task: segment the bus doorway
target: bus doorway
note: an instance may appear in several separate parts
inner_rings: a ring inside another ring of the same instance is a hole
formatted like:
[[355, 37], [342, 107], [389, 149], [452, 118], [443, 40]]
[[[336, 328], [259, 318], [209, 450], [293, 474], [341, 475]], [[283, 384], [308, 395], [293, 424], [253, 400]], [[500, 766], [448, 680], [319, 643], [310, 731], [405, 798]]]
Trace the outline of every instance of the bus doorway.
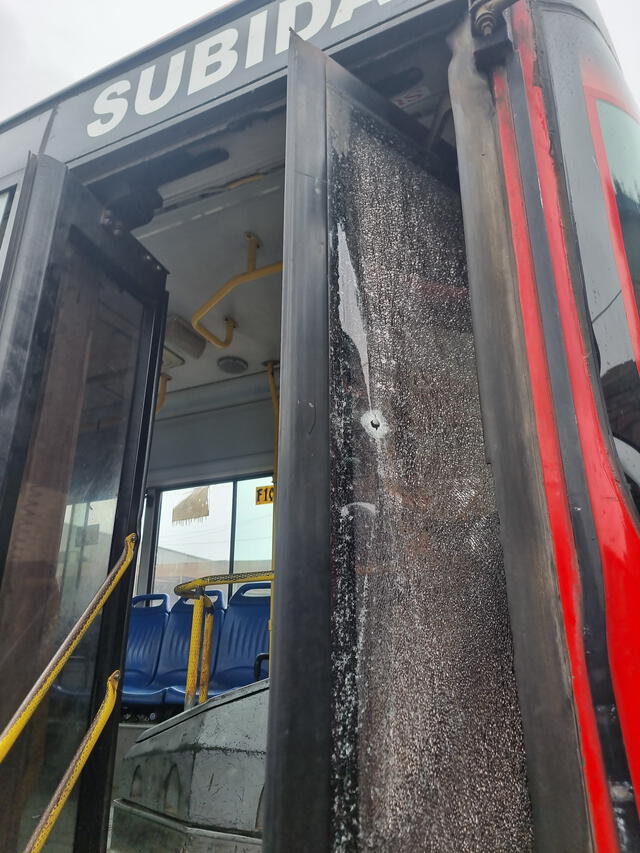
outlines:
[[[265, 769], [267, 701], [263, 682], [223, 693], [142, 733], [122, 762], [111, 843], [114, 853], [200, 844], [204, 850], [355, 850], [358, 837], [375, 850], [531, 849], [530, 811], [493, 486], [484, 455], [453, 139], [443, 91], [429, 102], [409, 63], [421, 50], [390, 63], [378, 87], [407, 86], [394, 103], [295, 37], [290, 59], [286, 147], [282, 112], [260, 121], [260, 150], [270, 152], [269, 120], [279, 127], [284, 160], [269, 177], [265, 168], [218, 177], [233, 161], [233, 144], [218, 141], [231, 155], [215, 168], [217, 196], [195, 183], [182, 208], [169, 203], [138, 235], [173, 271], [176, 300], [189, 295], [188, 264], [212, 249], [239, 259], [240, 233], [250, 228], [268, 246], [260, 210], [283, 225], [282, 364], [272, 658], [269, 662], [269, 735]], [[247, 361], [267, 389], [265, 373], [246, 356], [240, 331], [252, 327], [253, 299], [266, 297], [269, 280], [239, 285], [233, 310], [218, 301], [205, 324], [220, 339], [201, 356], [216, 364], [227, 329], [232, 329], [228, 352]], [[186, 417], [174, 449], [162, 440], [167, 472], [170, 458], [193, 446]], [[225, 218], [238, 224], [219, 247], [210, 223], [226, 234]], [[198, 391], [219, 396], [227, 380]], [[171, 372], [177, 378], [195, 369], [188, 362]], [[430, 134], [426, 120], [439, 116], [439, 132]], [[255, 128], [244, 127], [241, 139], [247, 147]], [[264, 265], [278, 264], [279, 256], [265, 252]], [[181, 416], [168, 417], [177, 439]], [[167, 394], [167, 409], [184, 390]], [[160, 411], [154, 439], [157, 443], [164, 417]], [[435, 743], [439, 745], [437, 767], [430, 762]], [[210, 447], [212, 464], [224, 444]], [[194, 299], [180, 310], [187, 316], [194, 310]], [[223, 633], [233, 604], [227, 599]], [[203, 574], [201, 589], [215, 580]], [[398, 105], [413, 105], [413, 117]]]

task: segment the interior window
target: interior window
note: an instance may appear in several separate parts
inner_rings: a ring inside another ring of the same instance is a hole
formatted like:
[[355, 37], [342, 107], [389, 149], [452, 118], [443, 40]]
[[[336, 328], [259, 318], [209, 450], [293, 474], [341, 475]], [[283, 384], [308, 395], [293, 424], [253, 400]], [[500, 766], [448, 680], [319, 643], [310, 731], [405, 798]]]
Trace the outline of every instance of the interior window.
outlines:
[[[160, 516], [153, 592], [169, 594], [172, 604], [176, 599], [174, 589], [176, 585], [201, 576], [229, 573], [231, 564], [231, 536], [233, 493], [233, 482], [164, 491], [161, 496]], [[227, 589], [220, 587], [225, 595]]]
[[[172, 605], [176, 599], [174, 589], [176, 585], [198, 577], [239, 572], [270, 571], [272, 556], [273, 494], [273, 477], [267, 476], [163, 491], [161, 495], [153, 588], [153, 593], [168, 593]], [[220, 588], [225, 602], [234, 589], [231, 585], [212, 586], [208, 589]]]
[[271, 570], [272, 550], [273, 501], [273, 478], [264, 476], [254, 479], [239, 481], [237, 485], [237, 502], [234, 535], [234, 555], [233, 572], [266, 571]]

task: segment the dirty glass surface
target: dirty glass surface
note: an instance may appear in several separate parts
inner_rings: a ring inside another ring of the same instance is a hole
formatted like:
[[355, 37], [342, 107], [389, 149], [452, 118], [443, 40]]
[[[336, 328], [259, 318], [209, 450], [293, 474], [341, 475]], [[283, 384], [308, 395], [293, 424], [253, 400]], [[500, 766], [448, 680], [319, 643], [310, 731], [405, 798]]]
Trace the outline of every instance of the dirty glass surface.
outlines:
[[520, 715], [516, 694], [499, 529], [490, 474], [485, 461], [466, 276], [460, 205], [457, 196], [424, 170], [412, 146], [374, 116], [331, 89], [328, 93], [329, 147], [331, 454], [333, 741], [333, 834], [335, 851], [528, 851], [532, 844]]
[[[142, 311], [141, 304], [115, 284], [82, 250], [70, 245], [57, 297], [38, 410], [17, 503], [0, 593], [0, 678], [6, 689], [0, 692], [0, 728], [4, 726], [108, 574], [113, 530], [134, 385]], [[99, 617], [84, 638], [0, 769], [0, 821], [6, 833], [0, 848], [8, 853], [22, 849], [87, 729], [99, 630]], [[76, 788], [46, 846], [47, 851], [70, 850], [73, 838]]]

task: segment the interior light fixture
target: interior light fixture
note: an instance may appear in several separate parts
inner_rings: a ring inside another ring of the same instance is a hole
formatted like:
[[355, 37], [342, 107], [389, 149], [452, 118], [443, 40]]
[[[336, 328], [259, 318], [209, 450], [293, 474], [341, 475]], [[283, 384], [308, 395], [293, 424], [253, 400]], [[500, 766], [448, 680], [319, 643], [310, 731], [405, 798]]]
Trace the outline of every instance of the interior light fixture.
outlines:
[[228, 374], [237, 375], [244, 373], [248, 368], [248, 362], [244, 359], [237, 356], [226, 355], [221, 357], [217, 361], [217, 365], [220, 370]]

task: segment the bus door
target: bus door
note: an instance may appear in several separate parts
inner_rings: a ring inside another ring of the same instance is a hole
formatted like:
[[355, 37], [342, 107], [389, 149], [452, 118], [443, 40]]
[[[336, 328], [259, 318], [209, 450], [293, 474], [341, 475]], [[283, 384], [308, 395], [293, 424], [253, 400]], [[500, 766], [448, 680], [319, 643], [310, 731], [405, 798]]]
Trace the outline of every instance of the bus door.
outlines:
[[368, 849], [384, 850], [531, 849], [531, 823], [520, 715], [514, 675], [502, 555], [492, 481], [486, 461], [480, 412], [459, 192], [429, 154], [428, 130], [294, 34], [289, 55], [286, 155], [280, 453], [276, 531], [276, 572], [264, 843], [267, 853]]
[[[3, 729], [118, 559], [127, 535], [137, 531], [165, 309], [165, 270], [60, 163], [46, 156], [29, 156], [8, 249], [0, 293], [0, 724]], [[24, 847], [104, 697], [107, 677], [121, 666], [126, 635], [126, 613], [134, 576], [131, 567], [0, 767], [0, 835], [7, 853]], [[113, 715], [47, 844], [47, 850], [104, 850], [108, 821], [110, 785], [117, 721]]]

